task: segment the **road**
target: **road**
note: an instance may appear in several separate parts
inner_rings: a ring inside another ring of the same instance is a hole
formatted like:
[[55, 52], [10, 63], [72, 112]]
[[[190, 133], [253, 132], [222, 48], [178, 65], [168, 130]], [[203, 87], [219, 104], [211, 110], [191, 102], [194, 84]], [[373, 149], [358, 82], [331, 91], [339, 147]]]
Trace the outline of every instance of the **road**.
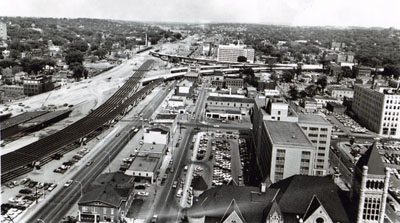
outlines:
[[[28, 222], [36, 222], [37, 219], [41, 219], [47, 222], [59, 222], [65, 215], [76, 203], [80, 197], [81, 186], [84, 188], [94, 181], [99, 174], [107, 167], [109, 160], [113, 160], [133, 136], [130, 132], [131, 127], [141, 128], [141, 122], [138, 118], [129, 122], [124, 122], [125, 126], [119, 131], [119, 136], [110, 141], [101, 148], [98, 152], [99, 156], [95, 156], [93, 164], [90, 167], [82, 166], [85, 171], [80, 171], [73, 177], [71, 179], [78, 182], [74, 183], [68, 188], [61, 190], [49, 200], [46, 201], [46, 206], [32, 216]], [[153, 100], [154, 102], [145, 107], [139, 114], [142, 114], [144, 119], [149, 119], [159, 105], [163, 101], [167, 94], [165, 89], [159, 92]], [[103, 155], [108, 154], [110, 155]]]

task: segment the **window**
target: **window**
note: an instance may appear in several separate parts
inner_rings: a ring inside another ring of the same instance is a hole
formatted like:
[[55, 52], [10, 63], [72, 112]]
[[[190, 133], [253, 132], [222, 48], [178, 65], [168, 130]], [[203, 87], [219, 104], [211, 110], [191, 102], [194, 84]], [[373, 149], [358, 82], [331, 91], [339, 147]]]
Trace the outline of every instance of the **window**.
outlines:
[[111, 208], [111, 215], [114, 215], [114, 210], [115, 209]]
[[107, 214], [107, 208], [103, 208], [103, 214]]

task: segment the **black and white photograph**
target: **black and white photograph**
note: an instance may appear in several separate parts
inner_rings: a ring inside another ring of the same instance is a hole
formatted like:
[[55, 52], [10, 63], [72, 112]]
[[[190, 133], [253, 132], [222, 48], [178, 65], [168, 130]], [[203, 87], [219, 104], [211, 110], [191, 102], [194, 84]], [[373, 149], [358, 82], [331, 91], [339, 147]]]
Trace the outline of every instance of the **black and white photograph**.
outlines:
[[0, 0], [0, 123], [1, 223], [303, 223], [400, 223], [400, 0], [187, 0]]

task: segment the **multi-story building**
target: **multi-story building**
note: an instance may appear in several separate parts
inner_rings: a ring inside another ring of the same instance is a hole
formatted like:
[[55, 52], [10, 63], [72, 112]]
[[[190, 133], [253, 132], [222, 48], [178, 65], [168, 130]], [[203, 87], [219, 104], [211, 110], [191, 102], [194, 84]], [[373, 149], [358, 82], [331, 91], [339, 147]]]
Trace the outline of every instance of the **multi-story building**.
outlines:
[[0, 22], [0, 40], [7, 40], [7, 25], [4, 23]]
[[9, 97], [13, 97], [20, 96], [24, 95], [24, 87], [19, 85], [3, 85], [2, 88], [3, 92], [4, 90], [4, 95]]
[[155, 144], [161, 144], [166, 145], [168, 144], [170, 139], [170, 135], [169, 128], [164, 126], [160, 126], [162, 125], [154, 127], [144, 129], [143, 140], [144, 143]]
[[217, 50], [217, 61], [222, 62], [238, 62], [238, 58], [239, 56], [243, 56], [247, 58], [247, 62], [254, 63], [254, 55], [255, 51], [251, 48], [247, 48], [247, 46], [245, 45], [236, 45], [230, 44], [232, 45], [219, 45], [218, 49]]
[[264, 136], [262, 139], [263, 151], [263, 155], [267, 162], [262, 164], [267, 172], [268, 175], [273, 183], [297, 174], [306, 175], [313, 175], [314, 157], [314, 146], [303, 132], [298, 124], [293, 122], [275, 121], [263, 121], [262, 131]]
[[391, 169], [385, 167], [375, 144], [373, 144], [357, 162], [353, 179], [352, 198], [354, 203], [357, 207], [357, 223], [383, 223], [385, 218], [386, 207]]
[[349, 98], [353, 98], [354, 94], [354, 90], [349, 88], [342, 88], [338, 87], [340, 88], [332, 88], [328, 89], [328, 94], [329, 92], [330, 96], [336, 99], [341, 99], [341, 101], [344, 97]]
[[226, 88], [230, 88], [235, 87], [242, 88], [244, 84], [244, 80], [241, 78], [225, 78], [225, 86]]
[[326, 120], [321, 116], [317, 115], [305, 114], [298, 114], [299, 118], [298, 124], [302, 129], [314, 146], [315, 157], [314, 160], [313, 175], [322, 176], [328, 174], [329, 164], [329, 152], [330, 142], [332, 130], [332, 125]]
[[134, 198], [134, 185], [132, 177], [125, 175], [121, 172], [117, 172], [113, 173], [108, 173], [100, 175], [99, 178], [86, 189], [78, 203], [78, 212], [79, 222], [123, 222]]
[[45, 76], [39, 75], [39, 76], [28, 78], [23, 81], [24, 90], [24, 94], [30, 96], [39, 94], [54, 89], [54, 84], [51, 76]]
[[[328, 171], [329, 165], [328, 161], [330, 141], [332, 126], [322, 116], [314, 115], [297, 114], [283, 98], [259, 98], [261, 97], [255, 99], [254, 109], [252, 110], [253, 136], [255, 145], [255, 149], [258, 165], [264, 178], [265, 177], [270, 176], [273, 181], [269, 164], [273, 165], [271, 158], [272, 154], [268, 148], [272, 146], [265, 146], [272, 144], [266, 140], [271, 137], [273, 126], [268, 130], [269, 125], [262, 124], [266, 121], [286, 122], [293, 123], [292, 128], [295, 129], [299, 128], [303, 133], [312, 146], [312, 163], [309, 175], [326, 175]], [[275, 129], [279, 133], [281, 137], [291, 142], [293, 135], [290, 131], [282, 131]], [[305, 146], [300, 148], [304, 150]], [[299, 166], [292, 168], [301, 168]], [[288, 145], [288, 148], [293, 148]]]
[[384, 137], [400, 138], [400, 124], [399, 120], [400, 106], [400, 92], [395, 88], [387, 86], [381, 86], [373, 89], [369, 86], [357, 85], [354, 86], [354, 96], [352, 105], [352, 109], [362, 124], [372, 131], [373, 131]]
[[175, 89], [175, 95], [180, 96], [191, 97], [193, 93], [194, 87], [194, 83], [188, 80], [183, 80], [182, 82], [178, 83]]

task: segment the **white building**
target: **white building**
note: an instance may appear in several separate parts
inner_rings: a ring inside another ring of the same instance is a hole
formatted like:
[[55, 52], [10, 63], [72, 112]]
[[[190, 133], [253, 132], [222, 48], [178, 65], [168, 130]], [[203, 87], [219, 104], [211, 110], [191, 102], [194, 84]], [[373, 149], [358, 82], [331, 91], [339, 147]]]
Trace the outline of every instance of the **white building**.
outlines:
[[247, 62], [254, 63], [254, 55], [255, 51], [251, 48], [247, 48], [247, 46], [245, 45], [235, 45], [231, 44], [229, 45], [219, 45], [217, 52], [217, 61], [222, 62], [238, 62], [238, 58], [239, 56], [243, 56], [247, 58]]
[[299, 118], [299, 122], [298, 123], [307, 136], [311, 141], [315, 148], [314, 152], [315, 152], [314, 166], [313, 171], [313, 175], [322, 176], [328, 174], [329, 166], [329, 152], [330, 142], [332, 130], [332, 125], [325, 119], [322, 116], [318, 115], [302, 114], [298, 114]]
[[7, 40], [7, 25], [4, 23], [0, 22], [0, 40]]
[[158, 126], [156, 127], [146, 128], [143, 136], [144, 137], [143, 141], [144, 143], [155, 144], [159, 144], [168, 145], [170, 137], [170, 133], [168, 128], [163, 126]]
[[382, 86], [372, 90], [370, 86], [364, 86], [355, 84], [354, 89], [354, 96], [352, 106], [352, 110], [354, 111], [361, 123], [371, 130], [384, 137], [400, 138], [400, 133], [399, 129], [400, 125], [399, 121], [400, 103], [400, 95], [396, 88], [386, 86]]
[[330, 95], [332, 97], [336, 99], [341, 99], [341, 101], [344, 97], [349, 98], [353, 98], [354, 94], [354, 90], [349, 88], [330, 88], [328, 91], [328, 92]]

